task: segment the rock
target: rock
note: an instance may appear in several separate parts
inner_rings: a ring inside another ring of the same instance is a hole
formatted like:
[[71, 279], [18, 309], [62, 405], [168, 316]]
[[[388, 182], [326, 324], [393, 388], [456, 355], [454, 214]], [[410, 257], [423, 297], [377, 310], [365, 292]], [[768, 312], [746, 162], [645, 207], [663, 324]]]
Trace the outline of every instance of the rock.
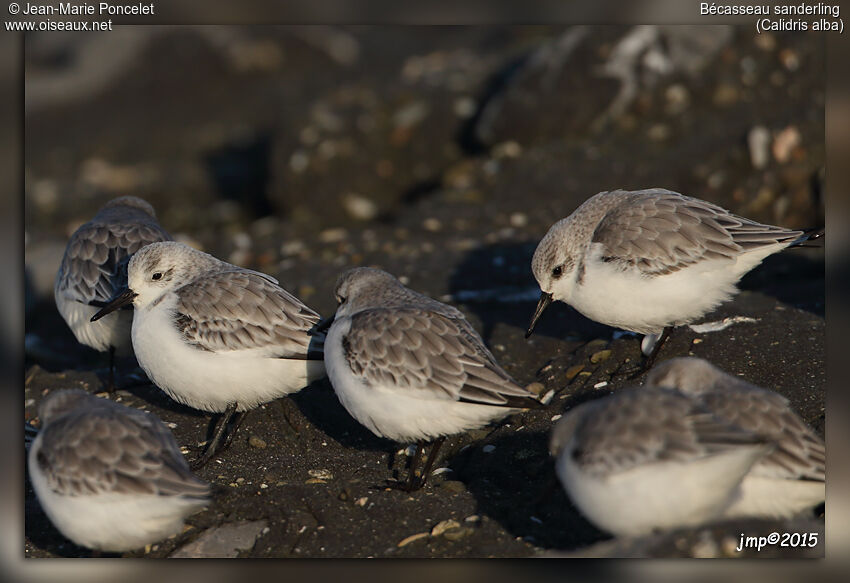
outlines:
[[171, 558], [235, 558], [240, 551], [251, 549], [267, 524], [265, 520], [233, 523], [210, 529], [204, 532], [195, 540], [172, 553]]
[[400, 548], [405, 546], [415, 541], [420, 539], [429, 537], [429, 532], [421, 532], [407, 537], [398, 543], [397, 546]]
[[732, 105], [738, 101], [739, 95], [737, 88], [729, 84], [721, 84], [716, 89], [713, 96], [713, 101], [717, 106], [724, 107]]
[[774, 157], [778, 162], [783, 163], [787, 162], [791, 158], [791, 153], [801, 140], [801, 136], [799, 130], [794, 126], [788, 126], [779, 133], [774, 139], [772, 147], [772, 152]]
[[584, 363], [583, 364], [575, 365], [567, 369], [566, 373], [566, 377], [568, 382], [573, 380], [578, 374], [582, 372], [585, 367]]
[[539, 396], [544, 392], [545, 387], [542, 383], [538, 382], [533, 382], [526, 386], [526, 390], [534, 394], [535, 395]]
[[430, 533], [432, 537], [440, 536], [447, 531], [454, 529], [460, 528], [460, 523], [453, 519], [448, 519], [440, 522], [432, 528], [431, 533]]
[[464, 483], [460, 481], [454, 480], [446, 480], [440, 484], [440, 487], [454, 493], [460, 493], [466, 491], [466, 487]]
[[748, 144], [751, 162], [754, 168], [759, 169], [763, 169], [767, 164], [769, 160], [769, 154], [768, 150], [770, 142], [770, 132], [763, 126], [756, 126], [749, 131], [748, 138]]
[[590, 356], [590, 360], [592, 364], [597, 364], [606, 360], [611, 356], [613, 350], [607, 349], [605, 350], [597, 351]]
[[267, 447], [267, 443], [262, 439], [257, 436], [251, 435], [248, 440], [248, 443], [250, 447], [261, 449], [265, 449]]
[[359, 195], [353, 193], [349, 193], [343, 197], [343, 205], [347, 213], [354, 219], [364, 221], [374, 219], [378, 214], [379, 210], [376, 204], [372, 201]]
[[330, 470], [324, 469], [315, 469], [307, 471], [311, 477], [322, 480], [332, 480], [334, 476]]
[[456, 541], [461, 539], [473, 533], [475, 531], [469, 527], [461, 527], [461, 528], [449, 530], [443, 534], [444, 538], [451, 541]]

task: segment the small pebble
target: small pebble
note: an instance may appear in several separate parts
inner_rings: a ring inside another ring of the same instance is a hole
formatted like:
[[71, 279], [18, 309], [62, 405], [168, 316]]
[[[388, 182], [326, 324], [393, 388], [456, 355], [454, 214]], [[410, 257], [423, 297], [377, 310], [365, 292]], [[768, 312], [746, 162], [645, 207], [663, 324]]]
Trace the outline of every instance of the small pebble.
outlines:
[[482, 451], [485, 453], [492, 453], [497, 448], [493, 445], [489, 445], [489, 444], [482, 447]]
[[443, 535], [444, 538], [451, 541], [456, 541], [469, 535], [474, 532], [472, 528], [466, 527], [460, 527], [462, 528], [453, 529], [446, 532]]
[[464, 492], [466, 490], [466, 486], [463, 482], [455, 480], [446, 480], [440, 484], [440, 487], [445, 489], [451, 492], [456, 493]]
[[442, 228], [442, 223], [438, 219], [434, 218], [428, 218], [423, 221], [423, 226], [427, 231], [434, 232], [440, 231]]
[[748, 138], [748, 144], [751, 162], [754, 168], [759, 169], [763, 169], [767, 164], [769, 160], [769, 156], [770, 132], [763, 126], [756, 126], [749, 131]]
[[347, 231], [342, 228], [332, 228], [324, 230], [319, 233], [319, 237], [320, 242], [325, 243], [335, 243], [339, 242], [343, 240], [347, 237]]
[[608, 349], [602, 350], [594, 353], [590, 356], [590, 360], [592, 364], [597, 364], [606, 360], [611, 356], [613, 350]]
[[262, 439], [257, 436], [253, 435], [249, 437], [248, 443], [250, 447], [261, 449], [265, 449], [267, 447], [267, 443]]
[[582, 372], [585, 367], [585, 364], [576, 365], [567, 369], [566, 373], [566, 377], [568, 381], [573, 380], [578, 374]]
[[396, 545], [399, 547], [403, 547], [413, 542], [430, 536], [429, 532], [422, 532], [407, 537], [401, 541]]
[[455, 529], [460, 527], [460, 523], [453, 519], [448, 519], [440, 522], [432, 528], [430, 535], [433, 537], [439, 536], [451, 529]]
[[497, 144], [493, 149], [493, 155], [497, 158], [515, 158], [520, 156], [522, 152], [522, 147], [517, 141], [507, 141]]
[[518, 212], [510, 215], [509, 221], [512, 227], [521, 228], [527, 225], [528, 221], [528, 217], [523, 213]]
[[353, 218], [359, 220], [370, 220], [374, 218], [378, 215], [379, 210], [376, 204], [372, 201], [362, 196], [352, 193], [348, 193], [343, 199], [343, 206], [348, 214]]
[[602, 381], [600, 382], [595, 384], [594, 387], [596, 389], [604, 387], [608, 385], [608, 381]]
[[790, 159], [791, 153], [796, 146], [801, 142], [801, 136], [799, 130], [793, 126], [789, 126], [781, 131], [774, 139], [772, 147], [772, 152], [776, 160], [781, 163], [785, 163]]
[[714, 93], [713, 98], [715, 105], [722, 106], [728, 106], [734, 104], [738, 99], [738, 91], [736, 87], [727, 84], [723, 84], [718, 86]]
[[457, 98], [453, 105], [453, 110], [456, 116], [463, 118], [468, 118], [475, 114], [477, 105], [474, 99], [468, 96]]
[[315, 469], [307, 471], [311, 477], [323, 480], [332, 480], [334, 476], [333, 475], [330, 470], [324, 469]]

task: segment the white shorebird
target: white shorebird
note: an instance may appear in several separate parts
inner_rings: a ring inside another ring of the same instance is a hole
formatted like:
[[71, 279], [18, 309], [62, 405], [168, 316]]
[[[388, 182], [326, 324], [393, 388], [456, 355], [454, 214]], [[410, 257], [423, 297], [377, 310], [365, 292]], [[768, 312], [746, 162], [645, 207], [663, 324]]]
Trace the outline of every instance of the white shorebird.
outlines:
[[[668, 385], [628, 388], [606, 397], [585, 403], [568, 412], [553, 430], [549, 448], [556, 457], [556, 472], [572, 501], [593, 524], [615, 535], [643, 535], [659, 529], [686, 527], [737, 517], [791, 517], [824, 501], [823, 442], [798, 419], [779, 395], [750, 385], [742, 386], [725, 379], [716, 384], [702, 382], [708, 377], [702, 364], [673, 363], [672, 367], [665, 362], [650, 374], [650, 379]], [[676, 389], [692, 387], [690, 379], [699, 375], [699, 389], [685, 392]]]
[[[498, 364], [477, 333], [459, 310], [408, 289], [389, 273], [371, 268], [355, 268], [339, 277], [335, 290], [338, 305], [325, 344], [325, 362], [329, 378], [338, 397], [348, 412], [376, 435], [401, 442], [417, 441], [418, 447], [410, 467], [407, 483], [392, 484], [411, 491], [423, 486], [445, 436], [480, 427], [521, 409], [540, 406], [537, 396], [518, 385]], [[415, 466], [425, 442], [435, 439], [420, 481], [415, 479]]]
[[92, 324], [90, 318], [120, 289], [124, 288], [127, 282], [126, 263], [129, 257], [140, 248], [152, 242], [170, 240], [171, 236], [159, 225], [152, 206], [140, 198], [127, 196], [111, 200], [102, 207], [92, 220], [79, 227], [69, 239], [55, 282], [54, 295], [58, 310], [79, 342], [101, 352], [109, 352], [109, 371], [108, 390], [114, 390], [114, 356], [131, 354], [130, 332], [132, 315], [129, 311], [121, 311]]
[[690, 323], [732, 297], [739, 279], [768, 256], [781, 250], [822, 236], [823, 230], [803, 231], [762, 224], [733, 214], [716, 205], [671, 191], [656, 188], [646, 190], [601, 192], [590, 198], [568, 217], [555, 223], [540, 242], [533, 256], [532, 269], [542, 293], [525, 337], [529, 337], [542, 314], [551, 301], [564, 301], [593, 321], [645, 335], [641, 350], [648, 357], [643, 369], [650, 367], [672, 327]]
[[204, 411], [223, 413], [206, 452], [193, 466], [205, 464], [215, 453], [226, 425], [235, 412], [245, 412], [265, 403], [299, 390], [325, 374], [322, 359], [323, 335], [312, 331], [320, 316], [281, 287], [271, 276], [236, 266], [175, 241], [150, 244], [134, 255], [129, 263], [129, 287], [93, 316], [94, 321], [125, 305], [133, 304], [132, 342], [137, 359], [151, 381], [176, 401]]
[[210, 500], [210, 486], [191, 473], [170, 431], [156, 416], [90, 395], [80, 390], [61, 390], [50, 393], [41, 403], [39, 409], [41, 428], [29, 450], [28, 465], [31, 482], [40, 504], [51, 521], [63, 535], [77, 544], [98, 551], [120, 552], [138, 548], [181, 532], [184, 518], [206, 506]]
[[699, 400], [714, 414], [744, 429], [768, 438], [775, 446], [774, 450], [755, 464], [742, 483], [740, 494], [724, 514], [729, 517], [754, 515], [777, 518], [789, 518], [825, 501], [825, 443], [790, 407], [787, 399], [776, 392], [753, 385], [738, 377], [726, 373], [705, 360], [691, 357], [679, 357], [660, 363], [647, 375], [646, 384], [663, 387], [673, 387], [685, 394]]

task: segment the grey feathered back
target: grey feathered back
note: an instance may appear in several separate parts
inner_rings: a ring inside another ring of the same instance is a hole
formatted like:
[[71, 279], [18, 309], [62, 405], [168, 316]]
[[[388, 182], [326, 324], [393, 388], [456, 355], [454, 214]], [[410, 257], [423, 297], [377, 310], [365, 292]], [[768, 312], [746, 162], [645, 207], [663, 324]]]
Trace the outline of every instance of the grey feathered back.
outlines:
[[171, 433], [156, 416], [80, 392], [59, 391], [48, 396], [39, 408], [42, 414], [41, 445], [36, 460], [51, 489], [62, 495], [77, 496], [105, 493], [128, 494], [148, 494], [207, 498], [210, 492], [209, 485], [192, 474]]
[[754, 468], [754, 472], [763, 475], [793, 479], [800, 478], [825, 481], [825, 443], [791, 408], [787, 399], [776, 392], [756, 386], [721, 370], [703, 359], [683, 357], [662, 362], [649, 372], [646, 384], [675, 388], [684, 393], [698, 399], [715, 414], [742, 428], [765, 436], [776, 443], [777, 448]]
[[478, 334], [459, 310], [407, 288], [389, 273], [370, 268], [357, 268], [348, 271], [340, 277], [334, 293], [345, 302], [338, 308], [337, 317], [351, 317], [351, 325], [342, 340], [346, 358], [353, 374], [370, 385], [391, 385], [401, 389], [434, 391], [447, 399], [510, 407], [532, 407], [538, 405], [535, 395], [520, 387], [499, 365]]
[[652, 462], [687, 461], [720, 453], [744, 445], [766, 444], [767, 440], [756, 433], [742, 429], [716, 415], [693, 399], [670, 389], [654, 387], [626, 388], [613, 395], [583, 404], [569, 414], [554, 432], [552, 449], [556, 452], [565, 445], [566, 436], [573, 432], [574, 447], [573, 460], [589, 473], [601, 477]]
[[[95, 216], [92, 220], [79, 227], [72, 236], [66, 248], [56, 281], [56, 292], [66, 294], [71, 300], [94, 305], [102, 305], [127, 283], [126, 263], [129, 257], [144, 246], [154, 242], [171, 240], [171, 235], [157, 223], [153, 209], [148, 203], [136, 197], [122, 197], [108, 202]], [[73, 273], [76, 277], [68, 277]]]

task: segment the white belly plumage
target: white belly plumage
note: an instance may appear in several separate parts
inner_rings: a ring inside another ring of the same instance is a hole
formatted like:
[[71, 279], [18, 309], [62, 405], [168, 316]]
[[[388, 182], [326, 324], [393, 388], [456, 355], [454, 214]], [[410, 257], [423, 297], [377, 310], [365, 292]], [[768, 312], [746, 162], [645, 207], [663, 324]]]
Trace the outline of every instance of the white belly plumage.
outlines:
[[391, 386], [370, 385], [354, 375], [347, 363], [341, 340], [349, 330], [351, 322], [350, 318], [344, 318], [335, 322], [328, 334], [325, 344], [325, 363], [328, 376], [341, 403], [352, 416], [378, 436], [404, 442], [435, 438], [481, 427], [516, 411], [517, 409], [460, 402], [452, 399], [442, 391], [424, 388], [402, 388]]
[[261, 404], [299, 390], [324, 373], [322, 360], [304, 360], [269, 357], [250, 350], [219, 352], [207, 351], [187, 344], [174, 326], [170, 311], [160, 304], [152, 309], [137, 310], [133, 321], [132, 332], [133, 345], [138, 362], [152, 381], [176, 401], [204, 411], [223, 412], [232, 403], [237, 403], [237, 411], [249, 410]]

